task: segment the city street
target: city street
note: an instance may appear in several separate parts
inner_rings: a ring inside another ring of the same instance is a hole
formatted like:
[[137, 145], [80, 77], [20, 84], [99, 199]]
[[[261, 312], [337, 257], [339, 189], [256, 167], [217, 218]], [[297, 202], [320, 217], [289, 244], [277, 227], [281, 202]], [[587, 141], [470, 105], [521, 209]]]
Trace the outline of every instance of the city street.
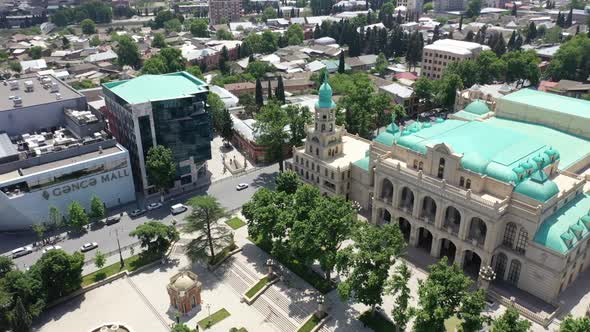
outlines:
[[[216, 197], [226, 209], [231, 210], [239, 208], [250, 199], [257, 189], [261, 187], [274, 187], [274, 179], [278, 169], [278, 163], [264, 168], [256, 170], [241, 176], [225, 178], [214, 183], [208, 187], [189, 192], [166, 201], [163, 207], [153, 211], [149, 211], [145, 214], [137, 218], [131, 218], [125, 213], [119, 223], [90, 230], [81, 236], [72, 236], [58, 243], [66, 252], [72, 253], [78, 250], [86, 242], [98, 242], [98, 250], [107, 253], [117, 249], [117, 232], [121, 247], [137, 242], [136, 238], [130, 237], [129, 233], [139, 225], [151, 220], [161, 221], [170, 224], [173, 218], [180, 223], [190, 210], [174, 216], [170, 214], [170, 206], [179, 203], [183, 203], [193, 196], [207, 194]], [[0, 250], [5, 256], [12, 250], [21, 246], [32, 244], [35, 238], [32, 233], [0, 234]], [[22, 269], [28, 267], [41, 257], [41, 250], [36, 250], [31, 254], [15, 259], [15, 264]], [[138, 206], [134, 203], [120, 209], [109, 211], [109, 215], [125, 212], [129, 213]], [[238, 192], [235, 187], [240, 183], [248, 183], [249, 187]], [[86, 260], [94, 256], [96, 249], [86, 253]]]

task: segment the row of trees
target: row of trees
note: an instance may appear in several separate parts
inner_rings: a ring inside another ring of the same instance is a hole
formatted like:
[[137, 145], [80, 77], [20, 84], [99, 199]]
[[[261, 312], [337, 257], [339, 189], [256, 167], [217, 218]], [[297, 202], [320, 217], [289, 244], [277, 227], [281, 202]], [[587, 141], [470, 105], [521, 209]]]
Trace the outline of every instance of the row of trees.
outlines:
[[101, 1], [89, 1], [81, 4], [81, 5], [73, 7], [60, 7], [51, 17], [51, 21], [58, 26], [63, 27], [71, 24], [78, 23], [86, 19], [90, 19], [97, 23], [110, 23], [112, 19], [112, 11], [110, 5]]

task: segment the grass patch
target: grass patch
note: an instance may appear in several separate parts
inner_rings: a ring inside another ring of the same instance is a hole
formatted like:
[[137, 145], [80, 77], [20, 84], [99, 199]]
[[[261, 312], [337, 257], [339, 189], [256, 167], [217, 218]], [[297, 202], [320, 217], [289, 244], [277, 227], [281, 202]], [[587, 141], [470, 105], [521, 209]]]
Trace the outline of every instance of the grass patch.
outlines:
[[359, 320], [367, 326], [372, 329], [376, 332], [388, 332], [395, 331], [395, 326], [392, 322], [387, 319], [378, 311], [373, 313], [369, 310], [365, 312], [360, 316], [359, 315]]
[[205, 318], [199, 321], [198, 324], [201, 328], [205, 329], [209, 328], [217, 323], [230, 316], [230, 314], [224, 307], [216, 312]]
[[209, 260], [209, 264], [211, 265], [215, 265], [222, 261], [225, 258], [230, 255], [230, 252], [238, 248], [236, 244], [232, 242], [229, 246], [225, 247], [222, 251], [218, 252], [213, 258]]
[[246, 225], [246, 223], [241, 219], [237, 217], [234, 217], [224, 222], [234, 230], [236, 230]]
[[246, 297], [251, 298], [266, 285], [268, 284], [270, 280], [269, 279], [268, 277], [264, 277], [261, 279], [252, 287], [245, 293]]
[[462, 322], [457, 316], [452, 316], [444, 322], [445, 330], [448, 332], [454, 332], [458, 330]]
[[229, 332], [248, 332], [244, 327], [238, 328], [240, 329], [233, 327], [235, 328], [231, 328]]
[[[335, 288], [335, 284], [331, 281], [324, 278], [319, 274], [314, 271], [309, 267], [295, 259], [290, 257], [275, 257], [278, 261], [300, 277], [310, 284], [319, 291], [324, 294], [328, 293]], [[271, 249], [269, 245], [264, 244], [259, 241], [255, 241], [249, 237], [247, 238], [264, 251], [271, 255]]]
[[119, 262], [114, 263], [94, 272], [89, 274], [82, 277], [82, 287], [84, 287], [109, 277], [125, 270], [132, 272], [143, 266], [152, 262], [160, 258], [152, 255], [146, 255], [138, 254], [124, 259], [124, 266], [121, 270]]
[[319, 324], [320, 320], [314, 313], [305, 323], [302, 327], [298, 329], [298, 332], [309, 332], [315, 327]]

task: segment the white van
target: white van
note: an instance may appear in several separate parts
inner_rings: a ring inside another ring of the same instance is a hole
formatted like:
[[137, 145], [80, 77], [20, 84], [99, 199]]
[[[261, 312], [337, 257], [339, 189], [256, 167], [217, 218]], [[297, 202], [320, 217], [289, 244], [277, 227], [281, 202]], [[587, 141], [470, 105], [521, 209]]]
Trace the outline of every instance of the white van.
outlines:
[[33, 251], [31, 246], [24, 246], [26, 247], [21, 247], [16, 249], [11, 252], [11, 255], [13, 259], [16, 258], [30, 254]]
[[172, 206], [171, 207], [171, 213], [174, 215], [184, 212], [188, 209], [187, 208], [185, 205], [181, 204], [176, 204]]

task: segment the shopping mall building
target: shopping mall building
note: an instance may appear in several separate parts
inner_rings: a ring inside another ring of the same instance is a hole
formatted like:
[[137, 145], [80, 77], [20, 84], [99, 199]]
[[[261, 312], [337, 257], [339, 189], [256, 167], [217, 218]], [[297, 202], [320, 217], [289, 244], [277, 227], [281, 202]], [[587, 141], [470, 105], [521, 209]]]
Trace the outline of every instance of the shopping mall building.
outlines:
[[286, 162], [286, 168], [297, 172], [306, 183], [315, 184], [325, 195], [339, 194], [359, 203], [365, 211], [370, 211], [372, 223], [379, 225], [390, 223], [398, 224], [409, 245], [422, 249], [432, 257], [446, 256], [476, 278], [481, 267], [490, 266], [496, 271], [495, 290], [517, 289], [554, 304], [559, 294], [572, 283], [589, 264], [590, 198], [588, 183], [590, 160], [590, 102], [528, 89], [506, 94], [496, 101], [494, 112], [490, 111], [486, 102], [477, 99], [446, 119], [439, 118], [398, 126], [394, 121], [371, 142], [348, 133], [335, 123], [335, 109], [330, 86], [325, 82], [320, 88], [314, 125], [307, 128], [307, 138], [304, 145], [293, 149], [293, 158]]
[[108, 133], [100, 114], [87, 110], [85, 97], [54, 77], [38, 77], [12, 81], [0, 86], [0, 96], [11, 96], [0, 102], [0, 133], [0, 230], [17, 230], [30, 229], [31, 224], [49, 222], [49, 211], [52, 206], [58, 208], [62, 216], [67, 216], [67, 207], [76, 200], [89, 212], [91, 198], [96, 195], [109, 208], [135, 201], [135, 192], [128, 152]]

